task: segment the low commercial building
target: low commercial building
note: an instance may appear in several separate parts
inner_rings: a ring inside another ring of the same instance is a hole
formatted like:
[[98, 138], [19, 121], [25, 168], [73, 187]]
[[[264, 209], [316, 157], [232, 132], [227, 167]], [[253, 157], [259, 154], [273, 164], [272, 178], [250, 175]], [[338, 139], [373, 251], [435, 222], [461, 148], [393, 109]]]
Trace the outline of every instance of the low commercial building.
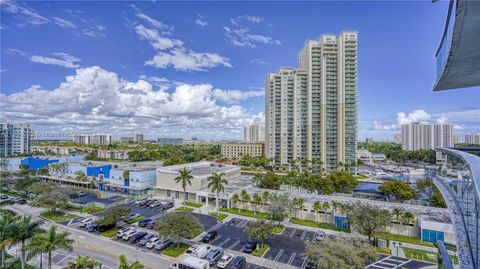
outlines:
[[238, 159], [242, 157], [244, 155], [248, 155], [254, 157], [259, 157], [265, 154], [264, 149], [264, 143], [225, 143], [227, 144], [222, 144], [220, 145], [221, 149], [221, 153], [223, 157], [230, 159]]
[[124, 193], [132, 195], [144, 195], [149, 193], [149, 191], [153, 190], [156, 184], [156, 171], [155, 167], [149, 166], [141, 166], [137, 167], [131, 164], [127, 165], [122, 165], [119, 167], [115, 167], [111, 169], [110, 173], [109, 178], [105, 178], [103, 182], [103, 187], [105, 191], [118, 192]]
[[452, 244], [456, 244], [453, 226], [451, 222], [450, 218], [442, 215], [426, 215], [418, 217], [418, 223], [419, 235], [421, 240], [427, 242], [435, 243], [439, 240]]
[[356, 156], [357, 160], [360, 160], [366, 163], [375, 162], [381, 162], [386, 160], [386, 158], [385, 154], [381, 153], [372, 153], [366, 149], [365, 148], [361, 148], [357, 150], [356, 151]]

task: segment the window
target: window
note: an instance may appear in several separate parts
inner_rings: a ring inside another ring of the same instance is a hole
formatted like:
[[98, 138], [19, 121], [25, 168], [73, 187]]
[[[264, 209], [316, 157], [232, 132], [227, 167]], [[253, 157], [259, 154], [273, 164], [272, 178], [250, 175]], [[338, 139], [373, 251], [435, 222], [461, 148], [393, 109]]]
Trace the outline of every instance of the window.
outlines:
[[171, 195], [171, 194], [170, 190], [167, 190], [167, 197], [170, 197]]
[[189, 193], [185, 193], [185, 200], [187, 200], [188, 202], [189, 198]]
[[178, 199], [179, 197], [179, 191], [176, 191], [175, 194], [175, 198]]
[[422, 229], [422, 241], [430, 242], [435, 243], [439, 240], [444, 241], [444, 232], [431, 230], [426, 229]]

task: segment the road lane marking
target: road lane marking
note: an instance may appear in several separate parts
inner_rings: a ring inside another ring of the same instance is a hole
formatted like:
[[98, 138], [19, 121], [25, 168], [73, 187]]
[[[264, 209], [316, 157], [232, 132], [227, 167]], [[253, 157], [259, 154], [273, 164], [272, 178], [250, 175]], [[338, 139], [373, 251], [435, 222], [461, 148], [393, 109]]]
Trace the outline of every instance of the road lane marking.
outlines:
[[288, 262], [289, 265], [291, 265], [291, 262], [292, 264], [294, 257], [295, 259], [296, 253], [295, 251], [294, 254], [293, 252]]
[[226, 238], [223, 242], [218, 245], [220, 247], [221, 247], [227, 243], [227, 242], [231, 240], [231, 238]]
[[303, 241], [305, 237], [307, 232], [305, 229], [301, 236], [301, 238]]
[[289, 237], [292, 238], [294, 235], [296, 231], [296, 229], [293, 229]]
[[232, 249], [241, 242], [240, 241], [240, 240], [237, 240], [236, 242], [229, 247], [227, 248]]
[[276, 262], [280, 257], [283, 253], [284, 252], [284, 248], [283, 250], [282, 248], [276, 256], [274, 260]]

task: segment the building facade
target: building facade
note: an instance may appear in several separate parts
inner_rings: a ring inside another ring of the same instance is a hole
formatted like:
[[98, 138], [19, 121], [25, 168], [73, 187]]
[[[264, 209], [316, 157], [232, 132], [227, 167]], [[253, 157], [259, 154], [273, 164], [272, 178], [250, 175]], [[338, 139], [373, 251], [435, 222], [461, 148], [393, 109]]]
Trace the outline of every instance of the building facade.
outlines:
[[402, 125], [401, 129], [402, 133], [401, 135], [402, 139], [402, 150], [431, 150], [437, 147], [453, 147], [454, 144], [453, 139], [453, 125], [449, 124], [424, 124], [416, 122], [416, 123]]
[[135, 142], [140, 143], [142, 143], [144, 140], [144, 135], [142, 134], [136, 134], [135, 141]]
[[465, 143], [468, 144], [480, 144], [480, 133], [475, 133], [473, 134], [466, 134], [465, 137]]
[[357, 138], [357, 32], [343, 32], [338, 35], [323, 35], [317, 40], [308, 40], [298, 55], [299, 69], [282, 69], [277, 73], [268, 75], [266, 81], [266, 152], [268, 157], [276, 159], [275, 164], [287, 165], [297, 158], [306, 160], [307, 165], [312, 165], [314, 171], [335, 171], [339, 163], [350, 163], [355, 161], [355, 153]]
[[110, 134], [78, 134], [73, 136], [72, 140], [76, 143], [81, 144], [87, 144], [104, 145], [108, 145], [112, 144], [112, 135]]
[[134, 137], [121, 137], [120, 140], [121, 142], [126, 143], [134, 142]]
[[160, 145], [182, 145], [183, 143], [183, 138], [158, 138], [157, 141]]
[[252, 143], [263, 142], [265, 141], [265, 128], [264, 124], [257, 123], [253, 123], [245, 126], [244, 127], [244, 142]]
[[240, 159], [242, 156], [247, 155], [254, 157], [259, 157], [263, 155], [264, 155], [264, 143], [225, 143], [227, 144], [222, 144], [220, 145], [221, 149], [221, 153], [223, 157], [230, 159]]
[[33, 133], [29, 124], [17, 124], [17, 125], [6, 123], [0, 123], [0, 157], [5, 157], [22, 154], [27, 154], [31, 153], [31, 149], [33, 137]]

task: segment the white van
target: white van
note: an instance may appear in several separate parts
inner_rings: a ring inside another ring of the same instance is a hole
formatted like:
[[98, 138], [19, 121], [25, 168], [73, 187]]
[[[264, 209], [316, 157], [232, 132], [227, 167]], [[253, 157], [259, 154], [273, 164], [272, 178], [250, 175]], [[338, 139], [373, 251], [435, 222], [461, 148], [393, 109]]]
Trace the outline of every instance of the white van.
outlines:
[[178, 262], [174, 262], [170, 264], [169, 269], [210, 269], [210, 266], [208, 261], [195, 257], [190, 256], [186, 256], [184, 259]]
[[198, 245], [197, 248], [190, 253], [191, 256], [203, 259], [204, 258], [206, 257], [210, 250], [212, 250], [212, 247], [207, 245]]

